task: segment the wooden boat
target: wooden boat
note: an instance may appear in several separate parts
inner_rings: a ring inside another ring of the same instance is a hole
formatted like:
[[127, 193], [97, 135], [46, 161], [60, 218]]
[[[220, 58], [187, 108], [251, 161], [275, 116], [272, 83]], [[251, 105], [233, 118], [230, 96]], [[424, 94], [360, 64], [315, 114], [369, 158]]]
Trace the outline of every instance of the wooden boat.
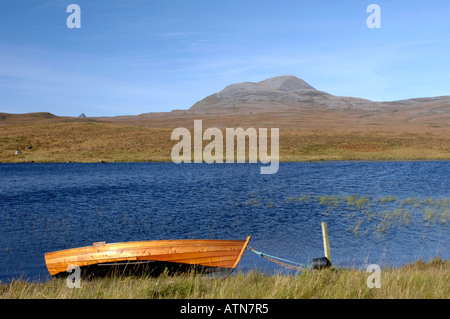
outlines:
[[121, 273], [137, 273], [143, 270], [154, 275], [158, 274], [163, 270], [168, 270], [172, 272], [184, 271], [193, 269], [208, 273], [228, 271], [230, 274], [238, 264], [248, 244], [250, 236], [245, 240], [204, 240], [200, 239], [184, 240], [166, 240], [113, 243], [97, 242], [90, 246], [45, 253], [45, 263], [51, 276], [66, 276], [70, 273], [69, 269], [75, 266], [81, 267], [82, 275], [103, 274], [111, 273], [112, 269]]

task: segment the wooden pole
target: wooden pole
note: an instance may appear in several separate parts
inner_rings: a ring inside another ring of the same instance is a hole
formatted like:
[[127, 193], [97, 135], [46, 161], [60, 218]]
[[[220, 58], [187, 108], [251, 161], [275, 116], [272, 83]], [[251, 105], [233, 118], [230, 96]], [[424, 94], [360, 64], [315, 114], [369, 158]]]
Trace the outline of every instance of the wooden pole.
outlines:
[[322, 227], [323, 240], [325, 257], [331, 262], [330, 251], [329, 241], [328, 234], [327, 226], [326, 222], [323, 222], [321, 223]]

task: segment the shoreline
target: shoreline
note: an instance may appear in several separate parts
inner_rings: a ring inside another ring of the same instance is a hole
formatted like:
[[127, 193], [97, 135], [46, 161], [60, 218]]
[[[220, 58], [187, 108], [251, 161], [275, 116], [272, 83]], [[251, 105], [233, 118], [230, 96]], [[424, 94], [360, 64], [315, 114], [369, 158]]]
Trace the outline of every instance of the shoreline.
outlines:
[[[328, 159], [320, 160], [280, 160], [279, 163], [335, 163], [340, 162], [359, 163], [389, 163], [396, 162], [400, 163], [407, 162], [446, 162], [450, 161], [450, 158], [440, 159], [377, 159], [373, 160], [365, 159], [348, 159], [326, 160]], [[170, 163], [177, 164], [170, 160], [140, 160], [138, 161], [84, 161], [69, 161], [65, 162], [61, 161], [28, 161], [24, 162], [16, 161], [17, 162], [0, 161], [0, 165], [3, 164], [103, 164], [126, 163]], [[194, 163], [193, 161], [190, 163], [179, 163], [182, 164], [211, 164], [215, 165], [240, 164], [244, 164], [261, 165], [261, 163], [247, 163], [249, 162], [241, 163], [208, 163], [204, 162], [200, 163]]]

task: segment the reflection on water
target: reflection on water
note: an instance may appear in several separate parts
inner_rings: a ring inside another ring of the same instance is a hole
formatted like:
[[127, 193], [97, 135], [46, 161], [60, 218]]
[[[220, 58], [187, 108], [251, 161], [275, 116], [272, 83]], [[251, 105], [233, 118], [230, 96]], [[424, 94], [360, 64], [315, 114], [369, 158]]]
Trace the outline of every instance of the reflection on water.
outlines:
[[[98, 241], [112, 242], [187, 238], [244, 239], [249, 235], [253, 236], [250, 245], [257, 250], [302, 263], [310, 263], [312, 258], [323, 257], [321, 222], [327, 221], [333, 265], [361, 267], [371, 263], [398, 266], [421, 258], [425, 260], [438, 256], [449, 259], [450, 236], [448, 230], [450, 187], [450, 161], [433, 162], [355, 162], [281, 163], [278, 173], [273, 175], [259, 175], [259, 165], [241, 164], [110, 163], [106, 164], [0, 164], [0, 280], [21, 276], [27, 278], [44, 280], [49, 278], [43, 256], [45, 252], [88, 245]], [[254, 267], [271, 272], [281, 268], [247, 251], [237, 269], [244, 271]]]

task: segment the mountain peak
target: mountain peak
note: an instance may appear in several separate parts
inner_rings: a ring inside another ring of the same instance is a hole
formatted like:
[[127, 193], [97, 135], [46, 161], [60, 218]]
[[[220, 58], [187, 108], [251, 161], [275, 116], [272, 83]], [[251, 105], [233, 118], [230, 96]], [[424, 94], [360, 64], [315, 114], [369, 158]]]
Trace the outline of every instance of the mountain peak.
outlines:
[[277, 90], [286, 92], [290, 92], [305, 89], [314, 89], [313, 87], [301, 79], [294, 76], [289, 75], [287, 76], [279, 76], [270, 78], [265, 80], [258, 83], [257, 84], [264, 87], [268, 89]]
[[228, 85], [220, 92], [213, 94], [194, 104], [190, 110], [213, 110], [218, 111], [233, 108], [252, 107], [256, 107], [260, 109], [264, 106], [269, 107], [277, 105], [292, 106], [301, 103], [308, 103], [313, 102], [314, 97], [328, 95], [324, 92], [318, 91], [313, 87], [301, 79], [291, 75], [273, 77], [259, 82], [246, 82]]

